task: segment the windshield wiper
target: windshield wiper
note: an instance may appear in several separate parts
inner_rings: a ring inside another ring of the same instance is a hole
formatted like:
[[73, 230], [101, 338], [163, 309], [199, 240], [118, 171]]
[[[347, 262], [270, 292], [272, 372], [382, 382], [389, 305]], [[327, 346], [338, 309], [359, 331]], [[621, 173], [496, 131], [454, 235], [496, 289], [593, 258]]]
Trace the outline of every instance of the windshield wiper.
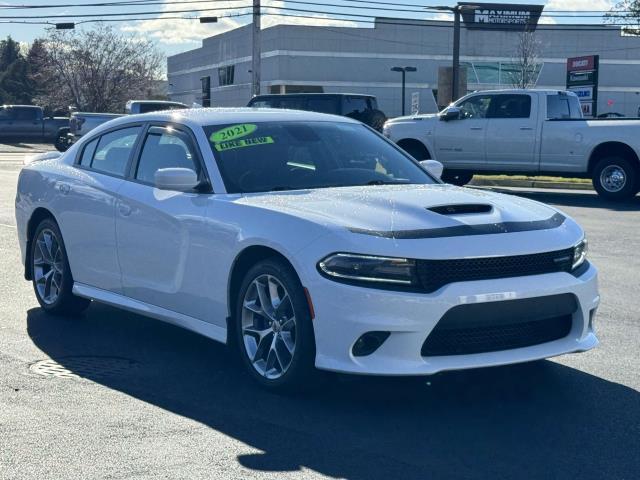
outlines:
[[410, 184], [410, 182], [408, 181], [394, 181], [376, 180], [372, 180], [368, 182], [367, 181], [366, 185], [385, 185], [404, 184]]

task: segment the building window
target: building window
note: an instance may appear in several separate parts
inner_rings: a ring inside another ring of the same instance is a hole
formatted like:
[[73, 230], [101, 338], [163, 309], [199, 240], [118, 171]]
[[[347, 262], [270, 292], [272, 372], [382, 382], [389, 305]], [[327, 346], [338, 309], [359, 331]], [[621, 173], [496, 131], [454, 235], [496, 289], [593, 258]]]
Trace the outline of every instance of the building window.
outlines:
[[537, 63], [529, 67], [526, 72], [522, 72], [520, 67], [517, 63], [511, 62], [461, 62], [461, 66], [467, 66], [467, 84], [486, 85], [513, 86], [519, 84], [521, 75], [525, 75], [528, 84], [535, 87], [542, 68], [542, 63]]
[[218, 68], [219, 86], [223, 86], [230, 85], [234, 84], [234, 65], [227, 66]]

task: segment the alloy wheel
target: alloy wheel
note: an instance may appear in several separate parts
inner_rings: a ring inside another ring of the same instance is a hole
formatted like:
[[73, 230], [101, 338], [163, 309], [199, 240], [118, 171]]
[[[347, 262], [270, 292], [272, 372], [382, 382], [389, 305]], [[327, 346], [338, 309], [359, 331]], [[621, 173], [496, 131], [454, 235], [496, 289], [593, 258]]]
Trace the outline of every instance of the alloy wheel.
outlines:
[[36, 238], [33, 256], [33, 273], [38, 294], [41, 299], [45, 304], [50, 305], [54, 304], [57, 300], [60, 294], [62, 287], [63, 273], [64, 269], [62, 248], [58, 239], [53, 231], [49, 229], [42, 229]]
[[296, 320], [292, 300], [284, 285], [275, 276], [264, 274], [254, 279], [249, 285], [244, 296], [242, 308], [242, 335], [245, 351], [254, 369], [262, 376], [271, 380], [277, 379], [283, 376], [291, 366], [296, 346]]

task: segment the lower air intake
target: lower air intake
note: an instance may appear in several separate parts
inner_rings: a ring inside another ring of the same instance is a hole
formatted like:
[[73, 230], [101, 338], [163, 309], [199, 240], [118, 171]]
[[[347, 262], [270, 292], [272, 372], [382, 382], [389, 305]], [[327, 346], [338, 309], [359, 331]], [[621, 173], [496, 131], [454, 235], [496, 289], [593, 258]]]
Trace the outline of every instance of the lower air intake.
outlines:
[[577, 303], [574, 295], [570, 294], [557, 295], [527, 299], [459, 305], [451, 309], [445, 314], [425, 341], [421, 350], [422, 357], [471, 354], [507, 350], [537, 345], [566, 337], [571, 330], [573, 314], [577, 309]]

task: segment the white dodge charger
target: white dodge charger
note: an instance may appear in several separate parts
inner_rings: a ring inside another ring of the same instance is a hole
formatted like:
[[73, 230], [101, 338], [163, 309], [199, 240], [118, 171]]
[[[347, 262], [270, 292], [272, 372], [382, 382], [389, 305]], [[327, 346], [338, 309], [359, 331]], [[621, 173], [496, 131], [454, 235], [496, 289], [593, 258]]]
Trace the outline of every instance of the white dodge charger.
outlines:
[[368, 127], [346, 118], [306, 112], [246, 109], [232, 110], [201, 109], [120, 117], [94, 130], [58, 158], [31, 162], [20, 173], [16, 202], [16, 219], [25, 272], [43, 309], [54, 314], [79, 314], [94, 300], [167, 321], [219, 341], [233, 343], [251, 375], [268, 388], [291, 388], [310, 381], [317, 369], [375, 375], [424, 375], [446, 370], [509, 364], [588, 350], [598, 344], [592, 324], [599, 300], [596, 268], [586, 260], [586, 242], [582, 228], [558, 210], [531, 200], [443, 184], [429, 169]]

